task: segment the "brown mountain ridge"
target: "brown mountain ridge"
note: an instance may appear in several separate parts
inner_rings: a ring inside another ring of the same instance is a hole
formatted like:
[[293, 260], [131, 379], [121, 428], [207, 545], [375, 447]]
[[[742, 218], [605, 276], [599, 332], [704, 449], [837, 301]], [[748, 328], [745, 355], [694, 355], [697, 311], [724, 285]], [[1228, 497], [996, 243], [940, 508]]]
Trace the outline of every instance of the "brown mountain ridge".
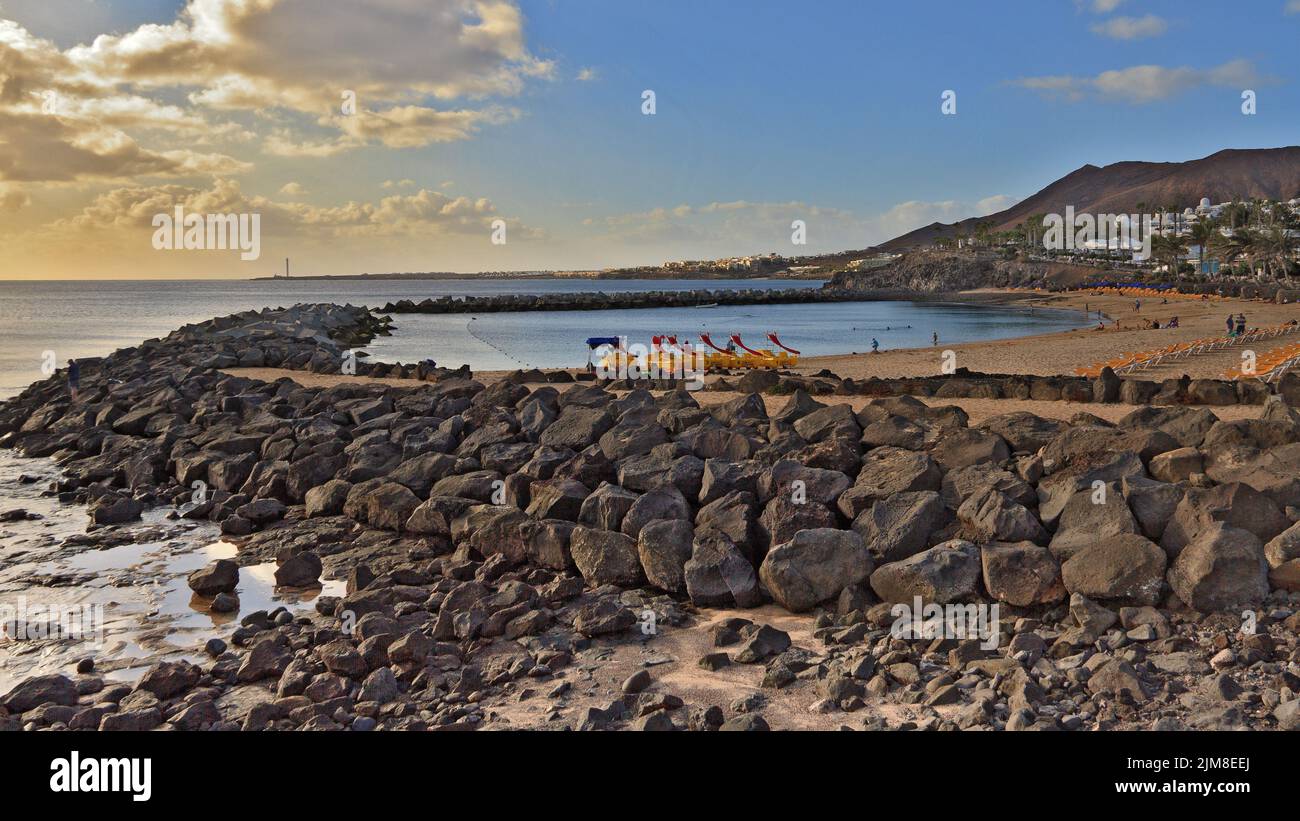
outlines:
[[1300, 196], [1300, 145], [1267, 149], [1226, 149], [1203, 158], [1184, 162], [1123, 161], [1103, 167], [1085, 165], [1010, 208], [985, 217], [974, 217], [951, 224], [933, 223], [878, 245], [877, 250], [894, 251], [933, 244], [936, 240], [960, 232], [970, 235], [981, 221], [991, 223], [996, 231], [1011, 229], [1033, 214], [1062, 213], [1071, 204], [1077, 213], [1133, 213], [1139, 203], [1146, 203], [1149, 213], [1171, 204], [1179, 208], [1195, 207], [1204, 196], [1217, 203], [1237, 198], [1287, 200]]

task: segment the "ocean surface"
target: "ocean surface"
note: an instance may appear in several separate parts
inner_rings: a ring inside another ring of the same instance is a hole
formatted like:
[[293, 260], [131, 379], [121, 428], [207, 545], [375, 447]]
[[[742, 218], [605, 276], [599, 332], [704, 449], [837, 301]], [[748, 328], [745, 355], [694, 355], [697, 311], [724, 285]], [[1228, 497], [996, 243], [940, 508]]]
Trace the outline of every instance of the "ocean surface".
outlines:
[[[429, 358], [452, 368], [467, 362], [476, 371], [523, 367], [577, 367], [586, 364], [588, 336], [624, 336], [647, 344], [651, 335], [664, 333], [692, 339], [709, 331], [721, 345], [734, 332], [752, 347], [760, 347], [769, 331], [776, 331], [785, 344], [808, 356], [869, 350], [872, 337], [885, 349], [931, 345], [931, 333], [938, 331], [941, 345], [1064, 330], [1088, 324], [1082, 314], [1020, 307], [988, 307], [908, 302], [861, 302], [828, 304], [468, 315], [395, 314], [396, 334], [376, 340], [366, 351], [377, 360], [413, 362]], [[820, 287], [821, 282], [802, 280], [467, 280], [426, 281], [292, 280], [238, 281], [0, 281], [0, 398], [13, 395], [43, 376], [40, 365], [47, 350], [61, 367], [69, 358], [103, 355], [149, 338], [162, 336], [182, 325], [244, 310], [286, 306], [301, 302], [333, 302], [380, 307], [388, 301], [453, 295], [745, 288]]]

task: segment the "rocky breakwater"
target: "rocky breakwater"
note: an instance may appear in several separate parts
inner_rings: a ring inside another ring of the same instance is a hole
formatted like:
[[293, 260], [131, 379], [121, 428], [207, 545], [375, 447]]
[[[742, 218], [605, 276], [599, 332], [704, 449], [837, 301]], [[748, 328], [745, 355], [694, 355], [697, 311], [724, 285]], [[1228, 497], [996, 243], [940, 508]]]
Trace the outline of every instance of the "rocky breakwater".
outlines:
[[[842, 378], [826, 369], [810, 375], [773, 371], [751, 371], [738, 376], [727, 372], [707, 385], [707, 390], [725, 392], [758, 392], [773, 395], [788, 395], [800, 390], [816, 396], [915, 396], [939, 399], [1004, 399], [1085, 403], [1168, 406], [1207, 406], [1262, 405], [1276, 395], [1292, 407], [1300, 407], [1300, 376], [1290, 372], [1272, 385], [1256, 380], [1191, 379], [1188, 375], [1156, 381], [1120, 376], [1108, 367], [1096, 378], [980, 373], [961, 368], [951, 375], [923, 377], [873, 377], [866, 379]], [[519, 371], [510, 377], [521, 380], [533, 378]], [[612, 382], [617, 387], [631, 387], [631, 381]]]
[[692, 307], [706, 305], [750, 305], [797, 304], [850, 301], [854, 298], [852, 294], [813, 288], [785, 288], [781, 289], [710, 289], [633, 292], [599, 292], [499, 295], [475, 297], [451, 297], [429, 298], [421, 301], [403, 300], [388, 303], [379, 310], [385, 313], [474, 313], [670, 308]]
[[[705, 408], [688, 392], [613, 391], [582, 384], [566, 391], [453, 377], [409, 387], [351, 384], [322, 389], [222, 375], [212, 363], [215, 328], [116, 353], [87, 373], [76, 405], [51, 379], [0, 407], [1, 445], [51, 455], [65, 470], [59, 487], [69, 500], [88, 500], [96, 523], [119, 521], [144, 504], [183, 502], [182, 515], [209, 518], [238, 542], [238, 563], [277, 560], [285, 584], [346, 577], [345, 596], [318, 598], [318, 618], [253, 613], [224, 641], [209, 642], [204, 664], [160, 663], [133, 685], [107, 685], [92, 669], [28, 679], [0, 698], [0, 723], [11, 728], [470, 729], [495, 725], [766, 730], [789, 695], [816, 689], [815, 712], [868, 728], [1300, 727], [1300, 524], [1300, 415], [1279, 401], [1264, 405], [1258, 418], [1224, 422], [1205, 409], [1139, 407], [1115, 426], [1082, 412], [1067, 423], [1015, 412], [971, 426], [962, 409], [885, 396], [856, 411], [797, 391], [773, 414], [756, 393]], [[929, 604], [998, 605], [989, 637], [913, 637], [897, 632], [893, 607], [920, 599]], [[670, 673], [697, 663], [707, 671], [748, 665], [762, 689], [725, 703], [689, 703], [675, 692]], [[621, 658], [699, 645], [698, 659], [665, 656], [609, 681]], [[808, 619], [807, 637], [798, 639], [769, 623], [775, 605]], [[233, 568], [222, 565], [192, 582], [225, 595]], [[710, 617], [713, 608], [750, 610], [751, 616]], [[202, 503], [191, 501], [196, 481], [211, 489]]]

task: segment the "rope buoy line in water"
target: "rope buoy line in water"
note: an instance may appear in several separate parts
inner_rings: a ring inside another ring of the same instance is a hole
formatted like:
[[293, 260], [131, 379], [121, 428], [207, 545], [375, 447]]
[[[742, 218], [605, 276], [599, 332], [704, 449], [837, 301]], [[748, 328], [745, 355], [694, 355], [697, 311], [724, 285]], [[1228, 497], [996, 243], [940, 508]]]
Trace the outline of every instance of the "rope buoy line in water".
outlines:
[[477, 317], [470, 317], [466, 325], [466, 330], [469, 335], [478, 341], [490, 347], [505, 356], [513, 362], [526, 368], [533, 368], [531, 364], [520, 359], [509, 352], [500, 346], [477, 334], [473, 329], [473, 324], [477, 319]]

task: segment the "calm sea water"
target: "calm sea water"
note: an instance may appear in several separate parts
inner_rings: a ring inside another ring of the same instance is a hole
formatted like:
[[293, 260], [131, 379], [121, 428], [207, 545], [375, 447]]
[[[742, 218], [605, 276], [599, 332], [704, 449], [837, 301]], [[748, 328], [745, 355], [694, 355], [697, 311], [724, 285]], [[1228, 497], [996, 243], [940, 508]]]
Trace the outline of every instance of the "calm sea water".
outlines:
[[[561, 367], [586, 364], [586, 337], [622, 335], [646, 343], [653, 334], [670, 333], [686, 339], [707, 331], [720, 341], [737, 332], [754, 348], [774, 329], [787, 345], [809, 355], [867, 351], [874, 336], [884, 349], [930, 345], [931, 331], [938, 331], [941, 343], [957, 343], [1063, 330], [1087, 324], [1082, 316], [1057, 311], [898, 302], [866, 302], [813, 305], [739, 306], [682, 309], [465, 315], [395, 315], [396, 335], [378, 340], [367, 350], [379, 360], [412, 362], [427, 358], [452, 367], [465, 363], [480, 371], [526, 366]], [[34, 282], [0, 281], [0, 397], [13, 395], [41, 376], [42, 353], [53, 350], [60, 365], [70, 358], [101, 355], [170, 332], [181, 325], [243, 310], [285, 306], [300, 302], [337, 302], [378, 307], [391, 300], [442, 296], [563, 292], [601, 290], [606, 292], [711, 288], [820, 287], [820, 282], [776, 280], [701, 281], [467, 280], [438, 281], [86, 281]]]

